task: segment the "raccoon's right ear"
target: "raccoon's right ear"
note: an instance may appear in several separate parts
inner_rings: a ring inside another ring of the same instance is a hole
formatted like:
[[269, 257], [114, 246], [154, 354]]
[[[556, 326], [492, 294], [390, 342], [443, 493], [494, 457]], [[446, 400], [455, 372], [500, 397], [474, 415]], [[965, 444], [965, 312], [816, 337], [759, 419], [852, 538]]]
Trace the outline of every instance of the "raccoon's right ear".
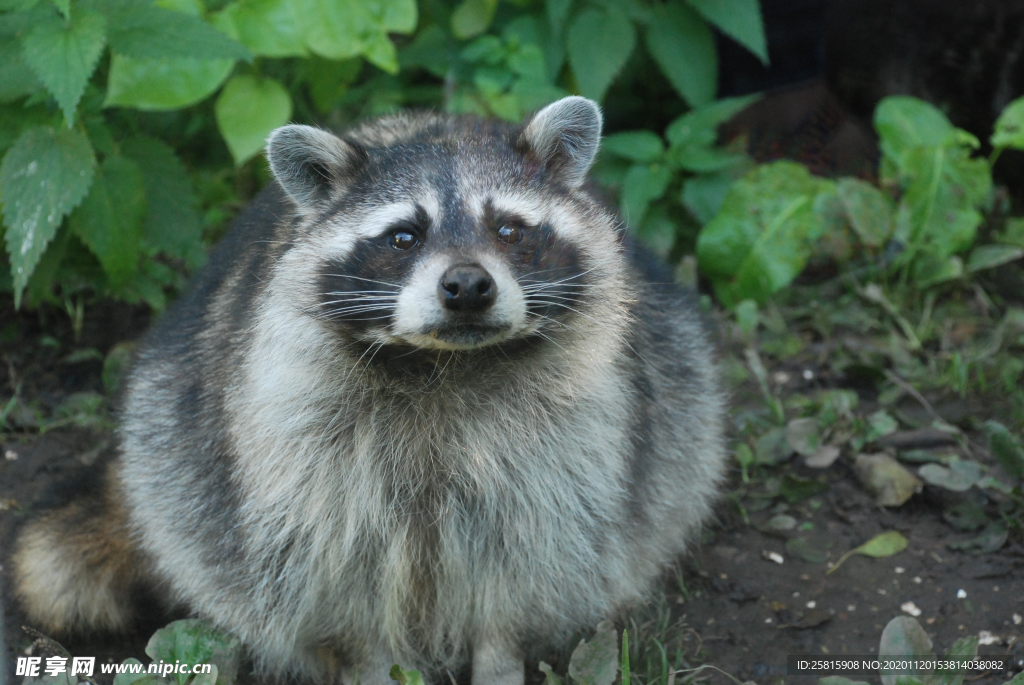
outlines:
[[602, 117], [599, 107], [594, 101], [578, 96], [570, 96], [550, 104], [532, 116], [524, 125], [517, 142], [520, 149], [538, 159], [548, 173], [570, 187], [575, 188], [582, 184], [597, 154], [601, 135]]
[[289, 125], [273, 130], [267, 140], [266, 154], [273, 175], [287, 193], [301, 209], [311, 209], [328, 201], [332, 193], [332, 189], [352, 175], [367, 159], [367, 152], [359, 146], [343, 140], [329, 132], [305, 125]]

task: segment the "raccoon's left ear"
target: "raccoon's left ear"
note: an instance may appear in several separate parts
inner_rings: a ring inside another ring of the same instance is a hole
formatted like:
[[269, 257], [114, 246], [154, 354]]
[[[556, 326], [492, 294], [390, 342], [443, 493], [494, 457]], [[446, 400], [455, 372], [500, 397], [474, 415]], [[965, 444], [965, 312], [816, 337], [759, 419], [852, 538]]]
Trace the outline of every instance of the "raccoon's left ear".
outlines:
[[575, 188], [581, 185], [594, 160], [598, 150], [602, 126], [602, 117], [599, 107], [594, 101], [578, 96], [570, 96], [550, 104], [532, 116], [524, 125], [517, 142], [519, 147], [527, 153], [536, 156], [548, 172], [567, 186]]
[[334, 189], [360, 167], [367, 157], [366, 151], [357, 145], [347, 142], [327, 131], [305, 125], [289, 125], [273, 130], [267, 140], [266, 154], [273, 174], [282, 187], [301, 209], [312, 209], [328, 201]]

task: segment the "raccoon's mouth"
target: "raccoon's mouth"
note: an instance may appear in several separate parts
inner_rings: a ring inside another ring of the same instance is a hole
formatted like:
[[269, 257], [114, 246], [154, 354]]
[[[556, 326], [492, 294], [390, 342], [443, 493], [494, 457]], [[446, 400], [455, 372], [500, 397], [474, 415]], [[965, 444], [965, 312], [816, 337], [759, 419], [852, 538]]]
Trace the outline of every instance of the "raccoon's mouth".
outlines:
[[424, 347], [465, 350], [483, 347], [501, 342], [510, 337], [512, 330], [510, 325], [476, 324], [459, 323], [433, 327], [423, 332], [422, 338], [411, 342]]

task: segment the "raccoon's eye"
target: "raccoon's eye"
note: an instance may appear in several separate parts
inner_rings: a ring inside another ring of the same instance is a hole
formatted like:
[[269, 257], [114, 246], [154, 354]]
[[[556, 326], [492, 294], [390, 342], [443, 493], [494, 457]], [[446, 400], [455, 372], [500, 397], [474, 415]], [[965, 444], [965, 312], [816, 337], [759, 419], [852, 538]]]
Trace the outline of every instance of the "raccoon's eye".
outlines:
[[502, 242], [508, 244], [513, 244], [519, 242], [522, 237], [522, 228], [515, 224], [504, 224], [498, 230], [498, 239]]
[[403, 230], [399, 230], [392, 233], [390, 237], [390, 245], [395, 249], [402, 250], [406, 250], [416, 246], [420, 242], [415, 234], [409, 231]]

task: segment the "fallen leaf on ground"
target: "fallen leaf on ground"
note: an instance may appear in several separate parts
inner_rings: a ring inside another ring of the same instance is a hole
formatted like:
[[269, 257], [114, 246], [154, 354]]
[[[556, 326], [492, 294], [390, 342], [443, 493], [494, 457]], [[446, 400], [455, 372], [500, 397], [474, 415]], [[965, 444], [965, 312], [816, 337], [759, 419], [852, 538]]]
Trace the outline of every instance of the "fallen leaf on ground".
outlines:
[[898, 531], [887, 531], [876, 536], [870, 540], [844, 554], [827, 572], [828, 575], [833, 572], [853, 554], [859, 554], [876, 558], [892, 556], [904, 550], [909, 544], [908, 540]]
[[854, 466], [856, 474], [866, 488], [875, 498], [878, 503], [884, 506], [900, 506], [923, 488], [923, 482], [885, 452], [876, 454], [858, 454]]

